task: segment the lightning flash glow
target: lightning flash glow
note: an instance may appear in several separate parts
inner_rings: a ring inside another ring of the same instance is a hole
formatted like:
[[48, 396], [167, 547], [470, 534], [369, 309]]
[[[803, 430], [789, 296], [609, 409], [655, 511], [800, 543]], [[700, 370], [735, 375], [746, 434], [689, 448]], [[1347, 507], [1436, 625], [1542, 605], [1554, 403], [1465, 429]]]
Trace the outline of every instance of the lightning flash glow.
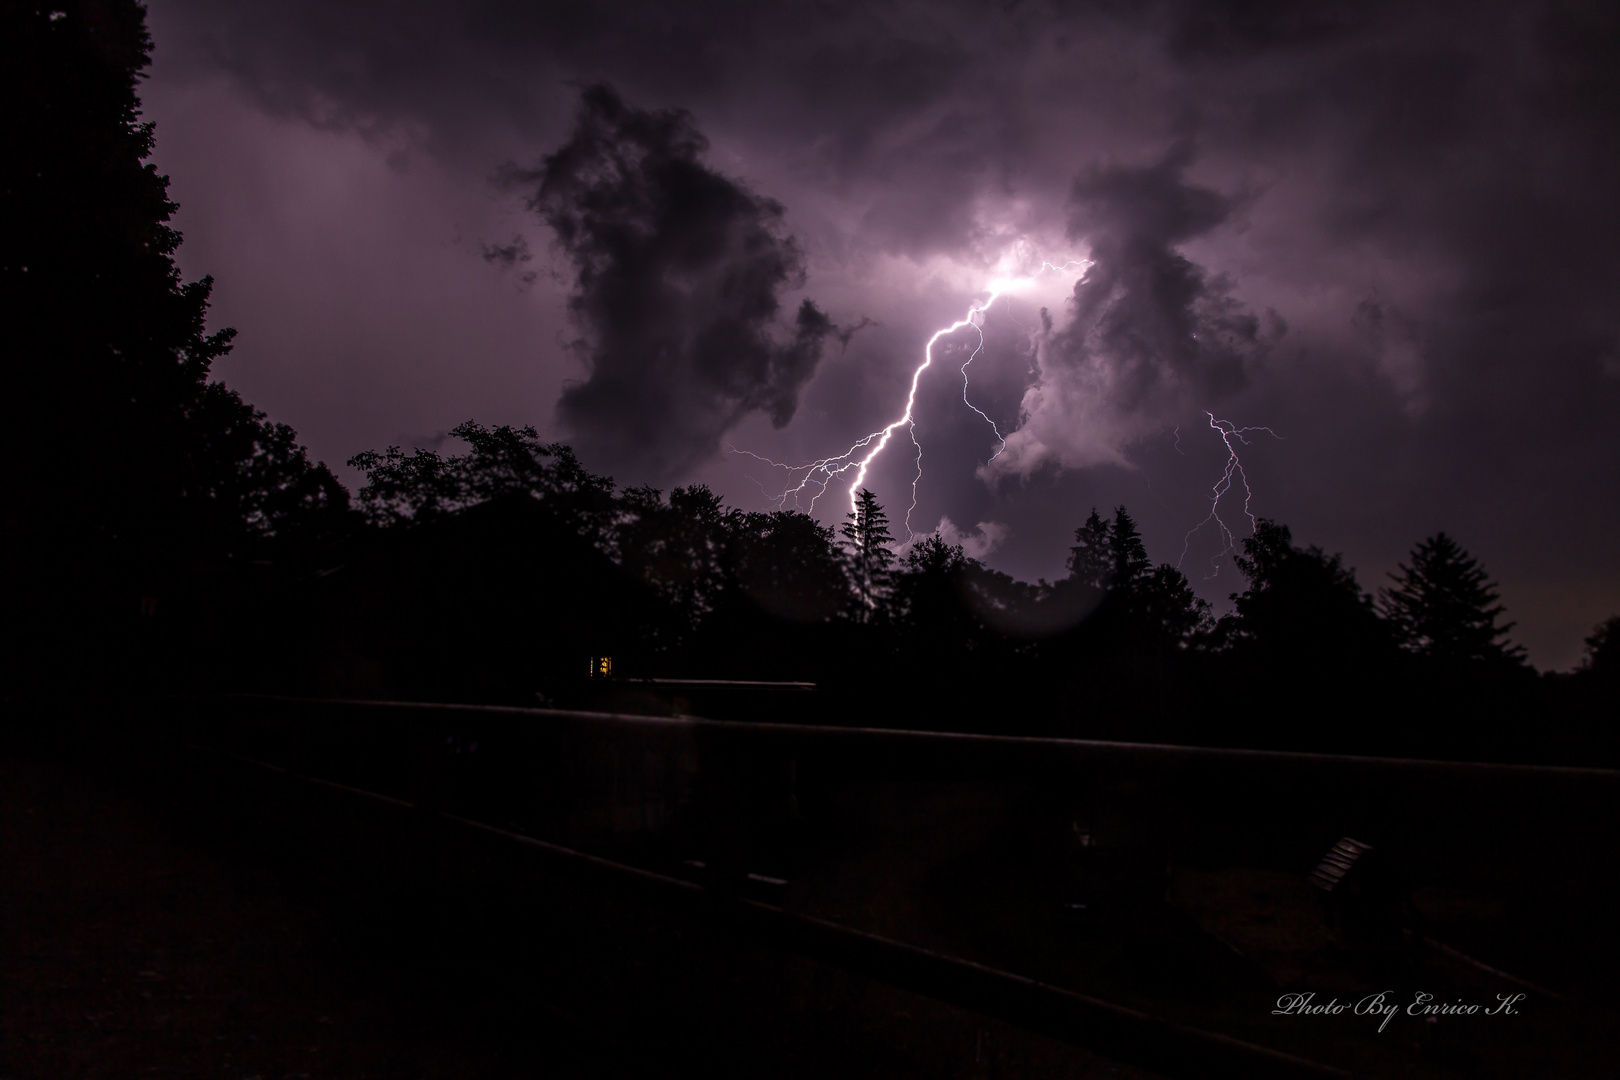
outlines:
[[1003, 295], [1034, 284], [1042, 274], [1078, 268], [1082, 273], [1091, 263], [1087, 260], [1069, 260], [1060, 264], [1044, 262], [1031, 274], [1016, 277], [1000, 276], [992, 278], [978, 294], [986, 298], [972, 302], [962, 318], [935, 331], [925, 344], [920, 364], [913, 370], [903, 412], [885, 426], [860, 438], [841, 454], [798, 465], [777, 462], [745, 450], [731, 450], [783, 470], [798, 481], [773, 498], [782, 509], [791, 504], [797, 507], [801, 496], [808, 494], [810, 510], [835, 479], [854, 471], [848, 490], [852, 512], [872, 462], [887, 448], [895, 432], [904, 425], [916, 450], [917, 470], [912, 482], [912, 499], [904, 520], [908, 535], [914, 535], [910, 523], [922, 477], [922, 447], [916, 432], [915, 409], [918, 390], [923, 375], [933, 364], [935, 347], [941, 340], [969, 327], [978, 334], [978, 342], [962, 366], [964, 404], [988, 423], [1001, 445], [992, 459], [1005, 448], [1005, 441], [993, 419], [970, 401], [968, 368], [984, 349], [983, 321], [992, 305]]

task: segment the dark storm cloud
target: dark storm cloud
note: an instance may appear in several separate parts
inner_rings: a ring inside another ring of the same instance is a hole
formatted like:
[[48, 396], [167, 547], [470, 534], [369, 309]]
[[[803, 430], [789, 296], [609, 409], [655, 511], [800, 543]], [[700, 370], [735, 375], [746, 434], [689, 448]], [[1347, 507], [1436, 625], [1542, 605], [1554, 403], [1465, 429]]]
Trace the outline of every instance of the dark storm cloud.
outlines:
[[502, 245], [484, 244], [482, 250], [482, 256], [485, 261], [504, 270], [517, 272], [520, 280], [526, 284], [532, 284], [538, 277], [538, 272], [526, 268], [534, 259], [526, 238], [521, 234], [516, 234], [510, 243]]
[[1230, 294], [1230, 281], [1191, 262], [1178, 247], [1222, 225], [1233, 211], [1232, 199], [1185, 181], [1192, 152], [1183, 144], [1149, 167], [1093, 167], [1076, 179], [1071, 198], [1070, 236], [1089, 243], [1091, 264], [1075, 286], [1062, 327], [1048, 333], [1038, 352], [1038, 377], [1025, 394], [1017, 430], [1008, 437], [1005, 451], [987, 467], [987, 475], [1028, 474], [1047, 462], [1070, 468], [1121, 461], [1128, 443], [1173, 418], [1191, 401], [1214, 403], [1244, 384], [1244, 360], [1262, 352], [1284, 332], [1281, 321], [1273, 314], [1263, 336], [1261, 320]]
[[[798, 2], [764, 5], [741, 0], [675, 5], [638, 0], [588, 4], [355, 0], [341, 4], [296, 0], [273, 5], [251, 0], [159, 0], [156, 22], [174, 16], [164, 40], [177, 69], [228, 71], [256, 107], [327, 130], [352, 130], [377, 141], [398, 140], [482, 173], [492, 147], [510, 147], [513, 135], [535, 146], [564, 138], [570, 82], [610, 82], [635, 101], [690, 108], [708, 123], [721, 116], [732, 133], [759, 138], [798, 175], [867, 203], [863, 224], [873, 242], [914, 252], [946, 250], [975, 232], [971, 206], [985, 184], [997, 184], [1038, 135], [1037, 124], [1008, 116], [1001, 106], [1016, 89], [1018, 64], [1041, 36], [1040, 28], [970, 4], [917, 10], [889, 4]], [[874, 173], [889, 181], [874, 192]]]
[[763, 412], [778, 429], [790, 422], [834, 324], [808, 298], [800, 304], [791, 331], [783, 335], [777, 326], [782, 293], [804, 285], [803, 255], [795, 240], [783, 232], [783, 206], [708, 168], [700, 159], [708, 144], [688, 114], [679, 110], [645, 111], [628, 106], [608, 87], [597, 85], [583, 93], [577, 127], [571, 139], [534, 171], [504, 170], [506, 184], [539, 183], [528, 204], [550, 227], [577, 271], [569, 308], [584, 336], [573, 345], [590, 372], [586, 381], [565, 388], [557, 407], [560, 418], [592, 460], [626, 468], [636, 477], [673, 478], [718, 448], [720, 437], [749, 412]]
[[1173, 52], [1184, 59], [1237, 57], [1274, 50], [1316, 46], [1349, 36], [1376, 24], [1389, 4], [1375, 0], [1346, 3], [1341, 0], [1188, 0], [1163, 6], [1158, 13], [1167, 26], [1166, 38]]

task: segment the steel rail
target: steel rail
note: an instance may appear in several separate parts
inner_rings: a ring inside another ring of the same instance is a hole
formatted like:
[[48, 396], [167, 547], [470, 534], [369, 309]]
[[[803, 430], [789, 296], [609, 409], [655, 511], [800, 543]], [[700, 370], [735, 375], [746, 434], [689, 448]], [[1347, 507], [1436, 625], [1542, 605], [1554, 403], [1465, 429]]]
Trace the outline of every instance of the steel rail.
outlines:
[[1127, 753], [1166, 761], [1236, 761], [1283, 764], [1311, 764], [1352, 768], [1377, 768], [1400, 772], [1475, 773], [1620, 782], [1620, 769], [1584, 766], [1526, 764], [1199, 746], [1193, 745], [934, 731], [912, 729], [721, 720], [684, 715], [672, 717], [516, 706], [303, 697], [265, 694], [228, 694], [198, 698], [177, 698], [172, 700], [191, 702], [241, 701], [294, 706], [315, 706], [368, 711], [575, 720], [635, 727], [707, 730], [832, 745], [851, 743], [996, 749], [1015, 751], [1059, 751]]

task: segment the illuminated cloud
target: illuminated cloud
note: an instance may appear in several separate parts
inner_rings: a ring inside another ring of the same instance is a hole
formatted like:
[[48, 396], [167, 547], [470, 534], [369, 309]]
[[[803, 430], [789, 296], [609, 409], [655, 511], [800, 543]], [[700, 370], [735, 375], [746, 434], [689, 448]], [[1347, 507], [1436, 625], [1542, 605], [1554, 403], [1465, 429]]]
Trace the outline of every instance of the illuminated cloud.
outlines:
[[1067, 302], [1061, 326], [1049, 322], [1037, 353], [1038, 375], [1023, 397], [1017, 429], [1008, 435], [1006, 449], [980, 470], [987, 478], [1029, 474], [1048, 464], [1072, 469], [1105, 463], [1124, 464], [1128, 444], [1159, 429], [1194, 403], [1214, 402], [1245, 384], [1244, 359], [1264, 351], [1283, 331], [1279, 319], [1266, 325], [1230, 294], [1230, 281], [1195, 264], [1178, 250], [1182, 243], [1206, 235], [1229, 218], [1232, 203], [1217, 192], [1185, 182], [1189, 151], [1180, 146], [1156, 164], [1140, 168], [1114, 166], [1090, 169], [1075, 182], [1071, 200], [1070, 237], [1089, 243], [1091, 263]]
[[972, 532], [965, 532], [951, 521], [949, 517], [942, 517], [935, 532], [947, 545], [962, 546], [964, 554], [971, 558], [983, 560], [1000, 547], [1011, 533], [1009, 526], [995, 521], [980, 521]]

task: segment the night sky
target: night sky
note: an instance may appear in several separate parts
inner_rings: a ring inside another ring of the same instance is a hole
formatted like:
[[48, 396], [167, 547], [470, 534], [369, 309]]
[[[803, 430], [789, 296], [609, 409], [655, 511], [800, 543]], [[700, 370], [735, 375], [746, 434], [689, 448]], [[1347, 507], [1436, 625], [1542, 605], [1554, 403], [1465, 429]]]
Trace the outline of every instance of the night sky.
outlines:
[[[1217, 604], [1242, 584], [1205, 519], [1228, 453], [1206, 414], [1255, 431], [1240, 449], [1256, 514], [1289, 524], [1297, 541], [1339, 551], [1373, 589], [1418, 540], [1443, 528], [1484, 562], [1538, 667], [1569, 668], [1596, 622], [1620, 610], [1620, 313], [1617, 16], [1611, 4], [1209, 3], [363, 3], [152, 0], [154, 64], [141, 92], [186, 239], [178, 260], [187, 277], [215, 276], [213, 323], [241, 331], [216, 373], [333, 464], [387, 444], [455, 449], [444, 433], [461, 420], [534, 425], [624, 484], [704, 482], [746, 509], [774, 507], [789, 478], [749, 454], [795, 464], [837, 454], [899, 416], [928, 338], [962, 317], [991, 280], [1070, 260], [1092, 261], [1008, 292], [988, 310], [966, 406], [960, 368], [980, 339], [971, 329], [941, 339], [914, 404], [923, 468], [910, 528], [943, 532], [992, 565], [1024, 578], [1060, 576], [1072, 531], [1092, 507], [1128, 506], [1156, 560], [1174, 562]], [[917, 454], [901, 427], [866, 478], [904, 535]], [[847, 474], [814, 507], [830, 523], [848, 510]], [[1247, 536], [1240, 488], [1221, 503], [1222, 519]]]

